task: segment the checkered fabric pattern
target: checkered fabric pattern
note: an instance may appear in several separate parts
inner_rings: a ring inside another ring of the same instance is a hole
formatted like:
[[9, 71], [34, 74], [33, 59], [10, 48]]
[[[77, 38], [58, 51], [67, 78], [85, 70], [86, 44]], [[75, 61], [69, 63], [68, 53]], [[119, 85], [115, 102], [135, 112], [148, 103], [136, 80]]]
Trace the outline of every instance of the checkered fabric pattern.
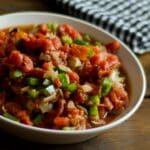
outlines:
[[56, 0], [58, 6], [62, 9], [68, 14], [83, 19], [99, 26], [103, 28], [111, 33], [116, 36], [127, 44], [135, 53], [142, 54], [142, 53], [150, 51], [150, 0]]

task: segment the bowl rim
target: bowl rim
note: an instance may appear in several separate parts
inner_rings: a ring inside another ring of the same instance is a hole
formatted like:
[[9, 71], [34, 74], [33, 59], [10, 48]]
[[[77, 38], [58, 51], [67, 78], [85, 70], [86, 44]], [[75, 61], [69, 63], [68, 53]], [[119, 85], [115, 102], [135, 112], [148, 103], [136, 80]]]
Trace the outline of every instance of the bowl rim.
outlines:
[[139, 98], [136, 103], [130, 111], [126, 114], [117, 120], [114, 121], [107, 124], [106, 125], [94, 128], [82, 130], [76, 130], [68, 131], [51, 129], [41, 128], [33, 126], [29, 126], [24, 124], [13, 121], [4, 117], [0, 115], [0, 120], [10, 124], [11, 125], [27, 130], [32, 130], [32, 131], [44, 133], [49, 134], [53, 133], [54, 134], [64, 135], [69, 134], [80, 134], [94, 133], [107, 130], [112, 128], [122, 123], [126, 120], [132, 116], [139, 107], [144, 99], [144, 97], [146, 90], [146, 79], [144, 70], [140, 62], [134, 53], [121, 41], [116, 37], [100, 27], [87, 22], [80, 19], [74, 18], [76, 17], [71, 17], [69, 16], [56, 13], [36, 11], [24, 11], [20, 12], [17, 12], [5, 14], [0, 16], [0, 18], [5, 17], [11, 17], [26, 15], [30, 16], [34, 15], [38, 16], [42, 15], [46, 16], [59, 17], [73, 21], [78, 22], [82, 24], [86, 25], [91, 28], [95, 28], [96, 30], [100, 31], [105, 34], [114, 39], [118, 40], [133, 58], [137, 64], [141, 73], [142, 85], [142, 90]]

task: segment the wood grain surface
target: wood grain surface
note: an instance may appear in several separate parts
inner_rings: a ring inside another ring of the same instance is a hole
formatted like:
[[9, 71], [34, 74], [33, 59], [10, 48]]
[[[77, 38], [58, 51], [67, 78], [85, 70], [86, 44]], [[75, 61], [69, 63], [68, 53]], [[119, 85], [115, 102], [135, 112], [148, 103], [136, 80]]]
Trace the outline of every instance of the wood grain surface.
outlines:
[[[18, 149], [47, 150], [98, 150], [150, 150], [150, 53], [149, 53], [139, 56], [138, 57], [143, 65], [147, 79], [147, 90], [144, 101], [139, 109], [131, 118], [121, 125], [106, 132], [101, 134], [98, 136], [94, 138], [84, 142], [76, 144], [64, 145], [47, 145], [30, 142], [13, 136], [6, 133], [0, 129], [0, 150], [14, 149], [14, 150]], [[19, 11], [47, 11], [52, 12], [63, 13], [55, 4], [55, 0], [49, 0], [49, 2], [48, 2], [41, 0], [0, 0], [0, 14], [2, 14]]]

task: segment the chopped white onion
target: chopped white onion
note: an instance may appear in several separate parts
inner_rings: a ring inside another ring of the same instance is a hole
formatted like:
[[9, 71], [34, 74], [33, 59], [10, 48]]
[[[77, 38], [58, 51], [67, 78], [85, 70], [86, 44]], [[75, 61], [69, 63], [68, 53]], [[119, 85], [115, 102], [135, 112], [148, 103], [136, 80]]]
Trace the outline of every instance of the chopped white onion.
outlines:
[[51, 51], [50, 53], [54, 61], [58, 63], [59, 65], [61, 62], [61, 60], [59, 56], [60, 54], [60, 52], [56, 51]]
[[40, 60], [49, 61], [51, 60], [50, 56], [46, 54], [42, 53], [41, 53], [39, 58]]
[[83, 91], [83, 92], [88, 93], [92, 91], [93, 89], [93, 88], [89, 83], [85, 83], [85, 84], [81, 86], [81, 87]]
[[71, 57], [68, 61], [68, 65], [73, 69], [77, 68], [82, 66], [82, 64], [79, 58], [77, 57]]
[[52, 68], [50, 69], [44, 74], [44, 78], [49, 78], [53, 81], [57, 78], [58, 74], [58, 71], [54, 71]]
[[117, 70], [113, 70], [110, 75], [110, 78], [113, 82], [113, 88], [116, 89], [124, 87], [124, 84], [123, 83], [125, 78], [124, 77], [120, 77], [119, 75], [119, 71], [116, 69]]
[[52, 39], [56, 37], [53, 33], [47, 33], [46, 36], [47, 38]]
[[100, 120], [91, 120], [91, 122], [92, 124], [97, 126], [100, 125], [104, 125], [105, 123], [106, 122], [102, 119], [98, 119]]
[[76, 108], [74, 102], [73, 101], [69, 101], [67, 104], [67, 108], [69, 109], [73, 109]]
[[24, 93], [28, 91], [30, 87], [28, 86], [24, 86], [26, 87], [21, 88], [21, 93]]
[[60, 64], [58, 66], [60, 70], [62, 70], [66, 72], [70, 72], [72, 70], [70, 68], [64, 65]]
[[44, 98], [43, 97], [43, 102], [56, 102], [57, 100], [56, 92], [54, 92], [54, 93], [49, 96], [48, 96]]
[[52, 111], [53, 105], [53, 104], [46, 102], [47, 103], [43, 102], [40, 104], [40, 109], [42, 113], [49, 112], [51, 109]]
[[55, 90], [55, 89], [53, 85], [51, 85], [47, 87], [46, 89], [50, 95], [51, 94], [56, 91]]

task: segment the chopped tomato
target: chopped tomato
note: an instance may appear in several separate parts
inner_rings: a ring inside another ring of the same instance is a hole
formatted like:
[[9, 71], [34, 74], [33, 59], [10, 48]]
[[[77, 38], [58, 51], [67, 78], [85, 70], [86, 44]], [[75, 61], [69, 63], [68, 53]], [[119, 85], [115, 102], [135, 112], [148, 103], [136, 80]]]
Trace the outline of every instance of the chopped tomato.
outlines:
[[87, 100], [87, 96], [83, 91], [79, 90], [78, 89], [75, 95], [75, 100], [80, 103], [82, 104], [83, 103]]
[[54, 85], [59, 88], [60, 86], [61, 88], [62, 84], [61, 82], [57, 77], [54, 81]]
[[22, 65], [23, 61], [23, 56], [19, 51], [15, 50], [13, 50], [9, 56], [8, 58], [8, 62], [11, 64], [19, 66]]
[[69, 118], [67, 117], [58, 117], [60, 116], [56, 117], [54, 120], [54, 123], [56, 126], [61, 127], [68, 126], [69, 124]]
[[14, 50], [14, 52], [13, 50], [6, 61], [11, 65], [14, 65], [21, 69], [22, 71], [26, 72], [30, 72], [33, 68], [33, 63], [31, 59], [27, 56], [16, 50]]
[[96, 54], [92, 57], [91, 57], [90, 61], [92, 65], [99, 65], [104, 61], [106, 60], [108, 54], [106, 53], [108, 52], [102, 51], [98, 54]]
[[99, 65], [101, 62], [102, 61], [100, 55], [93, 55], [95, 56], [91, 57], [90, 61], [92, 65]]
[[109, 67], [112, 67], [110, 68], [115, 67], [120, 65], [120, 64], [119, 60], [117, 56], [113, 54], [108, 54], [107, 61], [109, 65]]
[[7, 112], [11, 113], [11, 114], [15, 115], [21, 110], [21, 106], [17, 103], [13, 102], [7, 102], [4, 106]]
[[116, 40], [106, 45], [107, 50], [111, 52], [116, 52], [120, 47], [120, 42]]
[[33, 68], [34, 67], [33, 64], [32, 60], [27, 56], [25, 55], [23, 55], [23, 61], [20, 67], [20, 69], [21, 69], [25, 72], [30, 72]]
[[24, 45], [27, 50], [33, 50], [42, 49], [43, 52], [46, 52], [50, 50], [58, 50], [62, 45], [62, 44], [59, 38], [55, 36], [50, 39], [46, 39], [45, 37], [41, 37], [37, 38], [31, 36], [30, 39], [26, 40], [24, 40]]
[[47, 25], [47, 24], [44, 23], [39, 26], [39, 31], [43, 33], [44, 34], [48, 33], [50, 31]]
[[82, 37], [78, 31], [71, 26], [66, 24], [63, 24], [58, 27], [58, 31], [61, 36], [64, 35], [69, 35], [71, 38], [76, 39], [81, 39]]
[[68, 109], [69, 114], [72, 114], [70, 115], [75, 116], [79, 114], [79, 109], [75, 108], [71, 109]]
[[25, 112], [27, 111], [20, 111], [17, 113], [17, 117], [21, 120], [21, 122], [28, 125], [32, 125], [33, 124], [32, 121], [31, 122], [29, 115]]
[[79, 75], [75, 72], [71, 71], [73, 72], [69, 72], [68, 74], [71, 81], [72, 82], [79, 82]]
[[100, 49], [99, 49], [95, 46], [92, 47], [95, 53], [96, 54], [100, 53]]
[[52, 63], [50, 62], [45, 62], [42, 66], [42, 67], [44, 70], [48, 70], [53, 67]]
[[45, 71], [44, 69], [39, 68], [35, 68], [28, 73], [31, 75], [39, 78], [43, 78]]
[[88, 55], [89, 51], [87, 47], [80, 45], [75, 45], [74, 43], [71, 47], [71, 50], [70, 51], [73, 56], [79, 57], [79, 59], [83, 61], [87, 60]]
[[127, 99], [126, 95], [124, 98], [124, 93], [123, 93], [119, 91], [118, 93], [118, 90], [116, 94], [116, 90], [115, 92], [114, 90], [110, 92], [109, 96], [111, 101], [114, 105], [114, 107], [116, 110], [121, 108], [125, 106], [126, 104], [126, 99], [127, 101], [126, 97]]
[[69, 52], [70, 50], [70, 46], [67, 44], [66, 44], [62, 46], [61, 49], [61, 50], [65, 52]]

